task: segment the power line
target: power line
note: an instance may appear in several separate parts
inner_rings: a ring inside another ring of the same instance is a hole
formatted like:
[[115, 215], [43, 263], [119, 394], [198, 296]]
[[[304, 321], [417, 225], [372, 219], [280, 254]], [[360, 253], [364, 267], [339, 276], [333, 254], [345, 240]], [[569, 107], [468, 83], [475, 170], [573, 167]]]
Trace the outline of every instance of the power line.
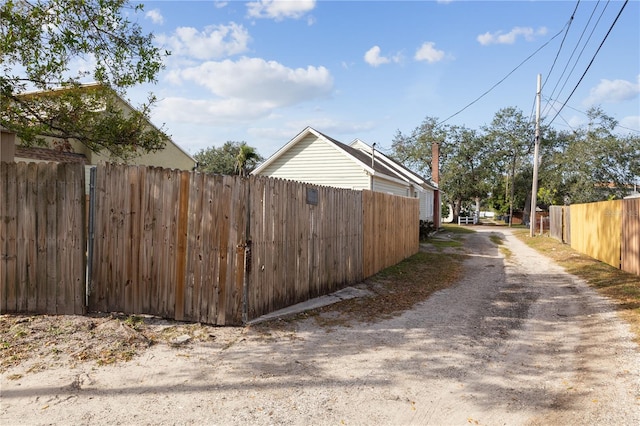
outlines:
[[[575, 132], [575, 130], [569, 123], [562, 115], [559, 115], [559, 116], [562, 120], [571, 130]], [[558, 110], [554, 107], [552, 103], [554, 101], [551, 99], [546, 100], [548, 101], [547, 105], [549, 105], [553, 110], [558, 111], [558, 115], [559, 114], [559, 110]]]
[[[565, 33], [563, 38], [561, 42], [553, 62], [549, 70], [546, 75], [543, 85], [543, 87], [545, 86], [552, 73], [565, 41], [579, 5], [581, 0], [578, 0], [570, 18], [568, 22], [565, 27], [566, 27]], [[535, 100], [534, 103], [535, 105]]]
[[[640, 130], [627, 127], [623, 126], [618, 123], [617, 123], [615, 127], [619, 128], [640, 134]], [[563, 106], [567, 108], [568, 108], [584, 115], [586, 116], [590, 115], [585, 111], [581, 110], [567, 104]], [[544, 100], [548, 102], [555, 102], [556, 100], [545, 97]], [[561, 115], [559, 117], [573, 130], [574, 130]], [[552, 105], [550, 107], [556, 111], [559, 111]]]
[[[575, 61], [561, 88], [560, 88], [558, 96], [564, 89], [575, 69], [597, 27], [609, 4], [609, 0], [600, 14]], [[588, 21], [585, 26], [567, 62], [563, 71], [550, 96], [553, 98], [558, 85], [563, 77], [577, 49], [581, 42], [598, 7], [601, 1], [598, 1], [591, 14]]]
[[478, 97], [458, 111], [436, 124], [440, 125], [444, 123], [461, 113], [481, 99], [489, 93], [503, 82], [512, 74], [516, 71], [523, 65], [527, 62], [541, 50], [557, 37], [564, 31], [564, 27], [549, 40], [541, 46], [518, 65], [490, 88]]
[[566, 105], [577, 89], [580, 84], [593, 63], [597, 55], [617, 22], [627, 4], [629, 0], [625, 0], [623, 5], [617, 15], [603, 39], [584, 72], [575, 86], [565, 101], [551, 121], [547, 125], [551, 125], [558, 116], [562, 110]]

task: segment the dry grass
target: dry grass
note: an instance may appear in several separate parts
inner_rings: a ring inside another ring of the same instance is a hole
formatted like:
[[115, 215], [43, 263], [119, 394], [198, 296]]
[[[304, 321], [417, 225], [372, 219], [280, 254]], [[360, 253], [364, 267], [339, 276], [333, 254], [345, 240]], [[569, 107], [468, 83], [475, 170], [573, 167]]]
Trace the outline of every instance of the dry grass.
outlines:
[[549, 257], [562, 266], [570, 273], [583, 279], [602, 294], [615, 302], [618, 308], [620, 316], [628, 321], [636, 337], [636, 342], [640, 344], [640, 276], [627, 273], [574, 250], [569, 246], [560, 242], [553, 238], [542, 236], [530, 238], [527, 231], [515, 231], [514, 234], [528, 245]]
[[458, 254], [448, 254], [419, 252], [396, 265], [390, 267], [367, 279], [363, 287], [372, 292], [371, 296], [349, 299], [330, 305], [287, 317], [255, 325], [254, 328], [265, 332], [272, 328], [289, 329], [296, 321], [311, 317], [328, 331], [337, 326], [347, 326], [360, 322], [369, 323], [391, 318], [411, 309], [414, 305], [425, 300], [436, 291], [446, 288], [457, 282], [462, 273], [462, 266], [465, 256]]
[[201, 341], [210, 339], [212, 327], [196, 324], [190, 324], [167, 321], [152, 317], [113, 315], [80, 316], [76, 315], [61, 316], [42, 315], [0, 315], [0, 373], [6, 372], [9, 368], [25, 363], [29, 365], [27, 372], [42, 370], [61, 365], [73, 365], [77, 363], [91, 361], [99, 365], [107, 365], [129, 360], [153, 344], [160, 343], [171, 344], [176, 337], [188, 335], [191, 341]]

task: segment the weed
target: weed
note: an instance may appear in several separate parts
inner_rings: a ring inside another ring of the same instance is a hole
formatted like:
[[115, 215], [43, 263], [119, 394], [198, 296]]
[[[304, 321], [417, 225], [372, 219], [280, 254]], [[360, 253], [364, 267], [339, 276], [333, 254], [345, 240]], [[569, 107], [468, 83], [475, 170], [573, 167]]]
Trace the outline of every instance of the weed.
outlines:
[[137, 331], [139, 331], [144, 323], [144, 319], [142, 317], [134, 315], [130, 315], [122, 322]]
[[500, 253], [502, 253], [504, 257], [508, 260], [513, 256], [513, 252], [508, 248], [503, 246], [500, 246], [499, 249]]
[[492, 242], [497, 245], [501, 245], [504, 243], [503, 239], [499, 236], [495, 234], [491, 234], [490, 237], [489, 237]]

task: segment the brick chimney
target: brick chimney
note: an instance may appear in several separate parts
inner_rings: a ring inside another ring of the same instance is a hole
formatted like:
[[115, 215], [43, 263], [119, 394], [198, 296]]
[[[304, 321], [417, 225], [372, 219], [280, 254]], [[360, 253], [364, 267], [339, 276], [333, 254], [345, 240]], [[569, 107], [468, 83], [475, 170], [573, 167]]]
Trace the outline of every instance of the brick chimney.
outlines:
[[432, 142], [432, 162], [431, 166], [432, 174], [432, 181], [438, 185], [439, 185], [439, 164], [440, 148], [440, 144], [437, 142]]

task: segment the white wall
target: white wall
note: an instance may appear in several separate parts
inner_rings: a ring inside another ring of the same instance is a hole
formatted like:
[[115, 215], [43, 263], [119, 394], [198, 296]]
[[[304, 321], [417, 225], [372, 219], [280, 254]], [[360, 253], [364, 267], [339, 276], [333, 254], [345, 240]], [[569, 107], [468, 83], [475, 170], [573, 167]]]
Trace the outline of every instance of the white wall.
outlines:
[[260, 175], [304, 182], [320, 185], [359, 190], [370, 188], [370, 178], [366, 172], [359, 167], [356, 163], [330, 144], [318, 138], [313, 134], [309, 134], [261, 171]]

